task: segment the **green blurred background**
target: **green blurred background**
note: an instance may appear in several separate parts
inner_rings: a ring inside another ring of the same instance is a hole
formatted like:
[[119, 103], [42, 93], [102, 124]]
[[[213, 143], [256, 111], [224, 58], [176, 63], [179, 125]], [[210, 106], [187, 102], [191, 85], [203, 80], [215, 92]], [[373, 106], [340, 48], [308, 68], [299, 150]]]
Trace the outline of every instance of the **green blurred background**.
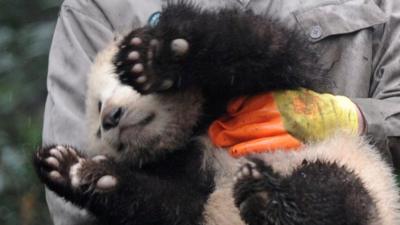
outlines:
[[0, 167], [0, 225], [42, 225], [51, 224], [45, 203], [43, 187], [37, 179], [31, 164], [32, 153], [41, 143], [42, 116], [46, 94], [46, 74], [49, 48], [61, 0], [0, 0], [0, 119]]

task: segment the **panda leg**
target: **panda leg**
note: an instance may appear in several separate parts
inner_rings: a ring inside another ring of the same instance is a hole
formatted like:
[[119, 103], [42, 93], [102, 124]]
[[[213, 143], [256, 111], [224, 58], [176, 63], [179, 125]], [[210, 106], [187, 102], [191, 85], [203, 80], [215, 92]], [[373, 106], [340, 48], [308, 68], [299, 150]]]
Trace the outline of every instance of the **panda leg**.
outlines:
[[239, 170], [235, 178], [236, 182], [234, 186], [234, 198], [236, 206], [239, 208], [242, 219], [249, 225], [262, 225], [285, 224], [302, 224], [303, 216], [296, 204], [291, 197], [291, 187], [284, 183], [284, 178], [273, 172], [272, 168], [264, 164], [261, 160], [253, 159], [252, 162], [244, 164]]
[[88, 202], [95, 202], [102, 201], [101, 198], [106, 198], [104, 194], [112, 192], [118, 187], [118, 178], [114, 175], [116, 174], [113, 162], [104, 156], [98, 156], [92, 159], [88, 159], [76, 150], [67, 146], [59, 145], [40, 149], [34, 156], [34, 164], [39, 177], [50, 189], [73, 203], [83, 207], [87, 206]]
[[238, 172], [237, 181], [234, 187], [234, 200], [239, 210], [243, 220], [250, 225], [262, 225], [285, 224], [303, 225], [307, 224], [326, 225], [370, 224], [376, 214], [376, 209], [373, 201], [367, 190], [363, 187], [363, 183], [356, 177], [354, 173], [334, 163], [319, 162], [309, 162], [305, 161], [288, 176], [281, 177], [277, 174], [268, 166], [259, 160], [254, 160], [253, 163], [243, 165]]

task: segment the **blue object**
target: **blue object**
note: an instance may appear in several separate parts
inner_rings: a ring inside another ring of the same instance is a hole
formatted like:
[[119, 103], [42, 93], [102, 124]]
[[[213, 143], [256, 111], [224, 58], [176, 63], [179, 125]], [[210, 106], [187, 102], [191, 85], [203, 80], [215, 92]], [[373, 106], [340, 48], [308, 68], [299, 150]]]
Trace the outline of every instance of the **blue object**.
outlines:
[[158, 24], [161, 13], [162, 12], [156, 11], [158, 12], [155, 12], [149, 17], [148, 22], [149, 26], [154, 27]]

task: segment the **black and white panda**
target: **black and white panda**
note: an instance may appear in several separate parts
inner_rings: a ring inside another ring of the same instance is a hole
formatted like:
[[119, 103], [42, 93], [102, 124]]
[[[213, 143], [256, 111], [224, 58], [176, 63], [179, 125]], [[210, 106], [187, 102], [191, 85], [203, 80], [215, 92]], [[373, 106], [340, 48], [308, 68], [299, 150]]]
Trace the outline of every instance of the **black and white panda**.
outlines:
[[273, 20], [247, 12], [231, 9], [209, 12], [189, 4], [178, 3], [164, 9], [158, 24], [135, 30], [110, 46], [98, 55], [89, 76], [87, 106], [90, 145], [86, 156], [70, 146], [56, 145], [40, 149], [33, 159], [39, 176], [49, 188], [67, 200], [93, 213], [101, 224], [129, 225], [143, 224], [216, 225], [272, 224], [299, 225], [308, 224], [325, 225], [334, 224], [391, 225], [400, 224], [398, 191], [391, 169], [374, 149], [359, 138], [339, 134], [321, 143], [305, 145], [301, 150], [289, 152], [280, 151], [256, 155], [252, 159], [231, 157], [225, 150], [214, 147], [209, 141], [206, 131], [210, 122], [223, 114], [228, 101], [234, 97], [278, 89], [315, 88], [325, 81], [312, 61], [312, 54], [298, 35]]

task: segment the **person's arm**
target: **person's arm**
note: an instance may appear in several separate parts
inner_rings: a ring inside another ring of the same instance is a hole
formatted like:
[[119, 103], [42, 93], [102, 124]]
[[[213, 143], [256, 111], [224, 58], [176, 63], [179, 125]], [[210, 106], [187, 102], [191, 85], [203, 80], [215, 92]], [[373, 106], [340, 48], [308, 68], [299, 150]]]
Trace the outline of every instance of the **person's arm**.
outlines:
[[400, 53], [400, 2], [395, 0], [387, 0], [382, 3], [380, 7], [385, 12], [388, 17], [387, 22], [375, 31], [373, 51], [374, 51], [373, 71], [375, 71], [371, 80], [370, 98], [357, 98], [351, 99], [357, 104], [364, 116], [366, 123], [366, 134], [373, 139], [380, 149], [389, 149], [393, 159], [394, 166], [398, 169], [400, 168]]
[[[49, 58], [49, 65], [47, 82], [48, 94], [45, 111], [43, 133], [43, 145], [55, 144], [69, 144], [84, 150], [86, 142], [85, 133], [85, 117], [84, 113], [85, 103], [86, 77], [95, 54], [107, 44], [113, 37], [112, 32], [108, 26], [89, 14], [80, 11], [74, 8], [66, 1], [62, 6], [54, 35]], [[87, 212], [80, 210], [71, 204], [66, 202], [62, 199], [46, 189], [46, 195], [49, 208], [54, 224], [59, 225], [92, 224], [94, 220], [88, 216]]]

